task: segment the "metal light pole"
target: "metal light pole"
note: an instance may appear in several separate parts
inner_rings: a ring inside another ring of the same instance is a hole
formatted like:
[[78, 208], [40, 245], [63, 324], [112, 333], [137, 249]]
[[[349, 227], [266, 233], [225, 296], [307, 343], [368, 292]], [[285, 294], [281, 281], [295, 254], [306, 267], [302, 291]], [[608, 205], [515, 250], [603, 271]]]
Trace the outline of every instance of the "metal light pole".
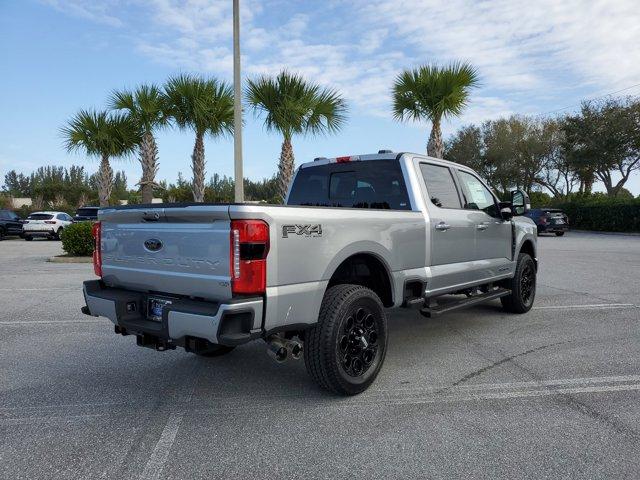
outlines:
[[233, 45], [234, 67], [234, 169], [235, 191], [235, 202], [239, 203], [244, 201], [242, 150], [242, 111], [241, 98], [242, 94], [241, 83], [240, 60], [240, 43], [239, 39], [240, 33], [240, 23], [239, 0], [233, 0]]

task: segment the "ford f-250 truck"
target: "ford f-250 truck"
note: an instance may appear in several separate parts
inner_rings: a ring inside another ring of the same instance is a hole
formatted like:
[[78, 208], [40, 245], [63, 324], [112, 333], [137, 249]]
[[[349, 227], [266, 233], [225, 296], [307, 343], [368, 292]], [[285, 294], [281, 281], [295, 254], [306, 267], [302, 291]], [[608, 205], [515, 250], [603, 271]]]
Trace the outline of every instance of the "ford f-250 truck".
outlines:
[[227, 353], [237, 345], [263, 338], [276, 360], [304, 357], [308, 373], [320, 386], [346, 396], [364, 391], [374, 380], [383, 364], [387, 347], [387, 322], [384, 309], [395, 307], [418, 307], [423, 315], [430, 316], [498, 297], [508, 312], [526, 313], [534, 302], [536, 282], [536, 225], [523, 215], [528, 209], [528, 197], [521, 191], [512, 192], [511, 202], [501, 202], [475, 172], [465, 166], [416, 154], [381, 151], [377, 154], [317, 159], [297, 168], [285, 205], [225, 204], [180, 204], [136, 205], [101, 209], [95, 227], [94, 271], [101, 279], [84, 282], [85, 314], [110, 318], [118, 334], [135, 336], [138, 345], [163, 350], [180, 347], [199, 355], [215, 356]]

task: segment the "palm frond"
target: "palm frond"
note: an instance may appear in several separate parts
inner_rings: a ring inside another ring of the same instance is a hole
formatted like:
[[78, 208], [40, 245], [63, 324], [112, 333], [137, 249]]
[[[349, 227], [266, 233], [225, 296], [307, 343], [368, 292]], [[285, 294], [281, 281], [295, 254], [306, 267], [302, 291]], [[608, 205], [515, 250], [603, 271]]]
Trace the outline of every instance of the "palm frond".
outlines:
[[81, 110], [69, 120], [67, 124], [61, 130], [65, 147], [69, 151], [85, 151], [88, 156], [101, 156], [116, 157], [127, 156], [134, 152], [140, 139], [140, 131], [136, 124], [125, 113], [116, 113], [110, 114], [104, 111], [86, 110]]
[[431, 64], [402, 72], [397, 76], [393, 86], [393, 116], [398, 120], [423, 120], [438, 121], [442, 118], [459, 116], [467, 105], [471, 89], [479, 86], [479, 77], [476, 69], [468, 63], [460, 62], [455, 62], [441, 67]]
[[233, 133], [233, 89], [227, 83], [213, 79], [206, 79], [196, 76], [182, 74], [169, 79], [164, 88], [165, 102], [165, 108], [168, 114], [179, 128], [184, 129], [189, 128], [200, 133], [208, 133], [214, 136], [229, 134]]
[[342, 127], [346, 119], [347, 106], [345, 102], [336, 90], [323, 88], [316, 84], [307, 81], [299, 75], [284, 70], [275, 77], [261, 76], [254, 80], [248, 79], [245, 91], [245, 98], [256, 115], [264, 115], [264, 125], [267, 130], [281, 132], [286, 139], [295, 134], [309, 134], [316, 135], [336, 132]]

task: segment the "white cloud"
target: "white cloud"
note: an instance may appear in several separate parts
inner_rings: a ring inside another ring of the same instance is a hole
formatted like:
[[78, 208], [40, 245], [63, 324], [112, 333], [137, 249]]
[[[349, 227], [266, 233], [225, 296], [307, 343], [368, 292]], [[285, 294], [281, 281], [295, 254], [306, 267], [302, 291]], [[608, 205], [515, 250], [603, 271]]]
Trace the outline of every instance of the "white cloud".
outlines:
[[363, 21], [373, 25], [384, 25], [396, 32], [403, 41], [413, 46], [422, 57], [418, 61], [460, 59], [468, 60], [478, 67], [486, 84], [496, 87], [520, 90], [549, 88], [566, 76], [577, 77], [579, 82], [593, 83], [610, 90], [636, 83], [640, 76], [640, 10], [636, 0], [536, 0], [500, 0], [479, 2], [474, 0], [451, 0], [444, 2], [437, 0], [409, 0], [402, 2], [402, 7], [394, 0], [369, 0], [362, 3]]
[[[360, 113], [388, 116], [390, 85], [400, 69], [431, 61], [468, 60], [479, 69], [483, 86], [474, 96], [465, 114], [465, 121], [476, 121], [514, 112], [536, 111], [536, 104], [543, 102], [574, 102], [577, 88], [597, 94], [626, 87], [640, 80], [640, 11], [635, 0], [495, 0], [491, 1], [459, 0], [404, 0], [379, 0], [333, 1], [321, 4], [283, 2], [279, 0], [243, 0], [242, 5], [242, 35], [243, 69], [246, 74], [274, 73], [285, 67], [318, 82], [338, 88]], [[139, 0], [137, 4], [150, 21], [144, 22], [127, 18], [138, 52], [157, 62], [176, 68], [207, 72], [230, 79], [232, 64], [232, 1], [226, 0]], [[115, 18], [115, 0], [97, 6], [89, 0], [46, 0], [55, 8], [93, 20], [123, 25], [125, 16]]]
[[[44, 3], [61, 12], [114, 27], [122, 27], [124, 23], [121, 19], [117, 17], [117, 2], [113, 1], [101, 2], [94, 2], [90, 0], [40, 0]], [[114, 13], [109, 12], [114, 11]]]

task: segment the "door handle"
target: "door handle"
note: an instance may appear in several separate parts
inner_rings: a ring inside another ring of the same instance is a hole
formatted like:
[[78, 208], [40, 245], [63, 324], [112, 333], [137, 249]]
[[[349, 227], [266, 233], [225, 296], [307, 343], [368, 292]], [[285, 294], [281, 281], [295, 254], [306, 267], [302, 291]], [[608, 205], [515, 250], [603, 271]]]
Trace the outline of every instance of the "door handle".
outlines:
[[487, 229], [489, 227], [485, 224], [478, 224], [477, 226], [476, 224], [476, 228], [479, 230], [481, 230], [483, 231]]
[[441, 222], [436, 225], [435, 224], [435, 229], [439, 231], [445, 231], [449, 229], [450, 227], [450, 225], [443, 222]]

